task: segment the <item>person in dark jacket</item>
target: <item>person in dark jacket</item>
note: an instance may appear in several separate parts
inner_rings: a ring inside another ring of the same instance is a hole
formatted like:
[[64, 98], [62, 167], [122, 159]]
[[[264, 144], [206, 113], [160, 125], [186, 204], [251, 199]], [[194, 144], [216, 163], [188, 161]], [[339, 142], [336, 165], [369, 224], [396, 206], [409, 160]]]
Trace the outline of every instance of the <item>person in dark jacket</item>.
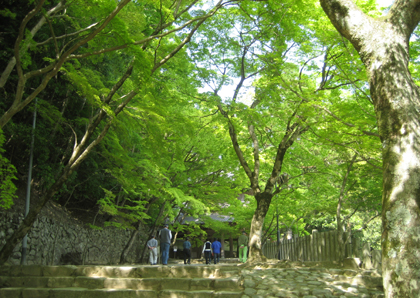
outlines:
[[187, 257], [188, 259], [188, 264], [190, 264], [191, 258], [191, 244], [189, 240], [189, 237], [186, 237], [185, 241], [183, 242], [184, 260], [184, 264], [187, 264]]
[[211, 243], [209, 239], [207, 239], [203, 246], [203, 250], [202, 252], [204, 255], [206, 262], [206, 264], [210, 264], [211, 262], [211, 257], [213, 252], [211, 247]]
[[160, 244], [162, 257], [162, 264], [166, 266], [169, 258], [169, 250], [172, 237], [171, 231], [168, 228], [168, 226], [169, 225], [165, 224], [163, 229], [160, 230], [159, 235]]

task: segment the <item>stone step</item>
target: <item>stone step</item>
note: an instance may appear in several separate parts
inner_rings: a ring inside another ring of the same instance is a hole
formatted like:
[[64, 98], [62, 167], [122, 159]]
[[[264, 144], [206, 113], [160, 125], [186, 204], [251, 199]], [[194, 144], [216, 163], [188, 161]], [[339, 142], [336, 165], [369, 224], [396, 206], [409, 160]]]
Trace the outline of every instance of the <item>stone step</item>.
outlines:
[[[240, 264], [243, 262], [239, 262], [239, 259], [237, 258], [225, 258], [220, 260], [218, 264]], [[184, 260], [182, 259], [169, 259], [168, 262], [170, 264], [184, 264]], [[200, 258], [202, 259], [191, 259], [191, 264], [205, 264], [206, 262], [204, 258]], [[215, 261], [213, 260], [212, 260], [213, 262]]]
[[183, 290], [187, 291], [206, 290], [217, 290], [228, 289], [232, 291], [240, 291], [242, 288], [239, 278], [222, 278], [218, 279], [204, 278], [118, 278], [96, 277], [86, 277], [82, 276], [74, 277], [37, 277], [33, 276], [15, 277], [10, 277], [0, 276], [0, 288], [16, 288], [20, 287], [31, 288], [69, 288], [73, 287], [77, 288], [100, 289], [104, 288], [111, 289], [124, 289], [147, 290]]
[[347, 287], [357, 284], [358, 285], [362, 285], [366, 287], [367, 288], [378, 288], [382, 287], [382, 283], [383, 283], [382, 277], [376, 277], [364, 276], [360, 275], [352, 278], [347, 277], [347, 278], [340, 277], [336, 278], [334, 282], [332, 282], [332, 284], [337, 285], [343, 285]]
[[[383, 291], [382, 278], [376, 271], [343, 269], [315, 268], [268, 268], [260, 271], [263, 276], [276, 276], [275, 281], [280, 284], [286, 285], [290, 282], [296, 280], [296, 281], [305, 280], [308, 285], [331, 285], [335, 287], [342, 287], [347, 288], [355, 286], [367, 289], [375, 289]], [[247, 287], [247, 283], [250, 275], [255, 275], [256, 270], [243, 269], [241, 274], [244, 278], [244, 286]]]
[[243, 292], [210, 291], [208, 290], [194, 291], [170, 290], [155, 291], [151, 290], [114, 289], [98, 289], [76, 288], [57, 288], [53, 289], [37, 288], [0, 288], [0, 297], [5, 298], [14, 298], [18, 297], [27, 298], [140, 298], [214, 298], [240, 298]]
[[[206, 298], [227, 297], [238, 298], [245, 294], [251, 297], [258, 292], [271, 291], [274, 296], [283, 297], [291, 297], [297, 293], [319, 297], [323, 297], [329, 293], [346, 293], [350, 291], [358, 291], [367, 297], [364, 293], [377, 293], [383, 298], [382, 279], [378, 272], [337, 268], [319, 268], [309, 267], [281, 268], [264, 264], [254, 266], [222, 265], [182, 265], [153, 266], [149, 265], [131, 266], [8, 266], [0, 267], [0, 297], [39, 298], [89, 298], [93, 297], [128, 298], [134, 297], [157, 298]], [[296, 289], [295, 285], [304, 286], [308, 290]]]
[[192, 278], [196, 277], [211, 278], [224, 278], [237, 276], [241, 273], [237, 266], [215, 265], [210, 265], [206, 266], [200, 265], [189, 265], [181, 266], [177, 265], [171, 266], [170, 265], [164, 266], [102, 266], [74, 266], [70, 265], [62, 266], [43, 266], [39, 265], [21, 266], [2, 266], [0, 269], [0, 276], [8, 276], [12, 277], [27, 276], [78, 276], [99, 277], [122, 278], [148, 278], [152, 277], [173, 278]]

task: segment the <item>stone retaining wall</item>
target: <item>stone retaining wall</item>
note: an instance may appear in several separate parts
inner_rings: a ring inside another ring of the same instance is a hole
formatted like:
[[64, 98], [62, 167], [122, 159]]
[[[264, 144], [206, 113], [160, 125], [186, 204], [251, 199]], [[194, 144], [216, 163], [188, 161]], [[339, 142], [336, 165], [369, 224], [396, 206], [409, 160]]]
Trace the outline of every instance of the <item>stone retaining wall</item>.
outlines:
[[[119, 264], [120, 256], [131, 235], [132, 231], [119, 229], [114, 227], [108, 227], [101, 230], [92, 229], [81, 224], [60, 222], [60, 221], [45, 217], [38, 217], [28, 235], [27, 258], [28, 265], [39, 265], [82, 264], [82, 258], [84, 258], [84, 264]], [[6, 239], [17, 229], [18, 225], [23, 219], [23, 214], [9, 213], [0, 213], [0, 250], [6, 242]], [[137, 237], [136, 241], [126, 260], [131, 263], [136, 262], [144, 244], [142, 237]], [[20, 264], [22, 246], [21, 242], [15, 249], [8, 263], [13, 265]]]

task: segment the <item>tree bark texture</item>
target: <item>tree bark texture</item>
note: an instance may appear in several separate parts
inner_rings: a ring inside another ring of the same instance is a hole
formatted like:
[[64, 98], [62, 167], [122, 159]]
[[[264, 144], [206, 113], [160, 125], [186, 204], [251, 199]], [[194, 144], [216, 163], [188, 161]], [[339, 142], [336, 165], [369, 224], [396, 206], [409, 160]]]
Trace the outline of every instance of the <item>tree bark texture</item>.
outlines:
[[265, 218], [270, 206], [273, 195], [270, 193], [259, 193], [254, 196], [257, 202], [257, 207], [254, 213], [251, 223], [249, 243], [249, 262], [262, 262], [266, 260], [266, 258], [263, 254], [262, 247], [262, 232]]
[[351, 0], [320, 0], [322, 7], [337, 30], [353, 44], [365, 65], [369, 79], [370, 90], [375, 109], [382, 146], [383, 163], [382, 250], [383, 283], [386, 297], [420, 297], [420, 150], [420, 92], [412, 78], [408, 68], [409, 58], [409, 39], [420, 19], [420, 0], [397, 0], [385, 18], [375, 19], [365, 15]]
[[131, 234], [131, 236], [129, 240], [126, 244], [120, 256], [120, 261], [119, 263], [120, 265], [128, 263], [127, 262], [127, 258], [128, 254], [131, 250], [139, 233], [139, 231], [141, 227], [141, 221], [138, 221], [137, 226], [137, 227]]

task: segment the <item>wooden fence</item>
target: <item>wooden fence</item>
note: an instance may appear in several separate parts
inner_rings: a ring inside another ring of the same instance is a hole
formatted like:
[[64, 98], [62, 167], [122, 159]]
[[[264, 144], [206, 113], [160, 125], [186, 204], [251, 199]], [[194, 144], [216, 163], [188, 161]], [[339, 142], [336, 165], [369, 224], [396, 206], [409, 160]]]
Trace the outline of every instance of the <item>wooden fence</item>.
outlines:
[[[263, 247], [263, 252], [266, 257], [275, 259], [295, 261], [339, 261], [339, 252], [338, 235], [337, 231], [331, 231], [327, 232], [315, 232], [311, 235], [300, 237], [294, 236], [290, 239], [282, 238], [279, 246], [275, 243], [266, 243]], [[365, 269], [380, 268], [380, 251], [371, 251], [367, 249], [370, 246], [364, 246], [362, 251], [358, 238], [353, 238], [345, 245], [343, 258], [351, 257], [360, 258]], [[346, 239], [347, 235], [345, 234], [343, 238]]]

